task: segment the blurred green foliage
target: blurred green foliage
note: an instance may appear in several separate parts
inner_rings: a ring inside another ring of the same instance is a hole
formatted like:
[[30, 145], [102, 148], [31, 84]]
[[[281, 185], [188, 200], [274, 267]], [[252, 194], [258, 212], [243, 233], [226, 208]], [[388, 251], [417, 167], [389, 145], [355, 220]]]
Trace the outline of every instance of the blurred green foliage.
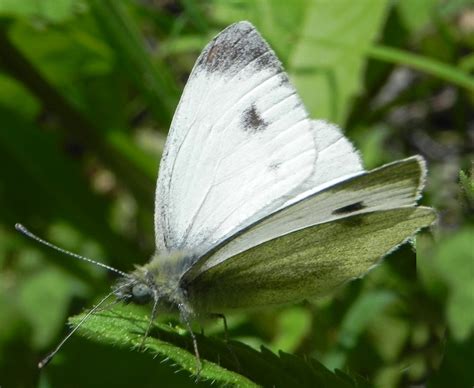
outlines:
[[[229, 357], [222, 345], [223, 331], [220, 322], [204, 322], [203, 350], [216, 364], [217, 382], [271, 384], [263, 376], [277, 366], [280, 373], [331, 386], [354, 386], [403, 387], [423, 384], [429, 387], [470, 387], [474, 385], [474, 221], [473, 161], [474, 149], [474, 8], [470, 0], [373, 1], [279, 0], [135, 0], [0, 0], [0, 375], [1, 387], [192, 386], [196, 383], [180, 361], [164, 362], [163, 343], [156, 349], [157, 357], [127, 349], [134, 344], [125, 319], [116, 331], [97, 315], [82, 331], [93, 340], [75, 335], [48, 368], [38, 372], [37, 361], [65, 335], [67, 317], [78, 313], [108, 291], [113, 279], [103, 271], [52, 252], [14, 232], [14, 223], [19, 222], [61, 247], [98, 259], [126, 271], [146, 261], [153, 251], [153, 195], [158, 163], [172, 115], [194, 60], [210, 38], [231, 22], [247, 19], [254, 23], [280, 57], [313, 117], [338, 122], [360, 150], [368, 168], [418, 152], [428, 160], [429, 172], [424, 202], [439, 209], [439, 225], [417, 237], [417, 255], [409, 244], [396, 251], [364, 279], [356, 281], [313, 303], [228, 317], [230, 337], [257, 349], [261, 346], [298, 355], [277, 357], [266, 350], [260, 353], [240, 343], [231, 343], [244, 365], [243, 376], [220, 368], [220, 356]], [[169, 339], [171, 356], [179, 353], [190, 337], [182, 336], [176, 317], [162, 316], [158, 322], [175, 324]], [[267, 365], [259, 371], [251, 371], [252, 360]], [[110, 339], [101, 341], [97, 333], [109, 331]], [[147, 308], [133, 312], [145, 320]], [[212, 377], [197, 384], [209, 385]]]

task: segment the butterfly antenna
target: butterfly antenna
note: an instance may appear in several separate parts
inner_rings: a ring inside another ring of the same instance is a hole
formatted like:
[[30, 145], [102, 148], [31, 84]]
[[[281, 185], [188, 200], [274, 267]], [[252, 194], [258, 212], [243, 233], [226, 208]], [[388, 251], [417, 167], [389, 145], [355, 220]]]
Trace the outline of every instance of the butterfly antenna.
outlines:
[[25, 227], [19, 223], [15, 223], [15, 229], [23, 234], [28, 237], [36, 241], [57, 251], [62, 253], [84, 261], [88, 262], [106, 269], [112, 272], [114, 272], [120, 275], [128, 278], [129, 276], [128, 274], [115, 268], [105, 264], [66, 250], [55, 245], [49, 242], [42, 239], [31, 232]]
[[80, 321], [66, 336], [57, 346], [54, 350], [38, 363], [38, 368], [42, 368], [48, 364], [65, 343], [90, 316], [99, 309], [100, 306], [110, 297], [114, 294], [114, 290], [108, 294], [96, 305], [83, 317]]

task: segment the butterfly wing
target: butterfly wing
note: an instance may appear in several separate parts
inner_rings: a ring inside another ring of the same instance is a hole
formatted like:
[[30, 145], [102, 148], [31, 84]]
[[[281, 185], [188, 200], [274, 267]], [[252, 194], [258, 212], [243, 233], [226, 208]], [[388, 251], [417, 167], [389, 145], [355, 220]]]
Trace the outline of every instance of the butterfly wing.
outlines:
[[[204, 301], [215, 297], [203, 295], [203, 290], [212, 290], [213, 295], [227, 292], [221, 288], [234, 289], [242, 303], [247, 303], [238, 290], [247, 288], [234, 272], [243, 269], [244, 276], [251, 277], [252, 290], [248, 290], [249, 296], [262, 288], [262, 304], [282, 303], [308, 298], [326, 291], [336, 285], [355, 277], [361, 276], [385, 254], [411, 236], [420, 228], [432, 223], [435, 216], [431, 209], [414, 207], [424, 184], [425, 167], [421, 157], [412, 157], [348, 179], [315, 193], [272, 214], [252, 225], [218, 246], [184, 275], [183, 280], [190, 288], [190, 294], [198, 295]], [[276, 278], [288, 276], [288, 285], [282, 288], [276, 286]], [[273, 296], [275, 300], [270, 300], [266, 292], [270, 292], [271, 284], [275, 285]], [[309, 277], [301, 279], [305, 273]], [[281, 268], [274, 273], [276, 267]]]
[[286, 234], [318, 224], [324, 223], [347, 217], [352, 215], [415, 205], [424, 184], [425, 169], [423, 159], [417, 156], [385, 165], [377, 169], [346, 179], [315, 193], [310, 193], [304, 198], [297, 201], [262, 219], [225, 241], [211, 252], [200, 260], [185, 276], [189, 280], [201, 273], [242, 252], [265, 242]]
[[[318, 160], [325, 159], [323, 146], [332, 147], [331, 141], [339, 142], [340, 134], [333, 126], [322, 123], [318, 126], [310, 119], [276, 56], [252, 25], [246, 22], [240, 22], [229, 27], [212, 40], [203, 51], [194, 66], [174, 117], [161, 162], [156, 194], [155, 227], [157, 252], [190, 251], [198, 257], [229, 236], [288, 203], [291, 199], [326, 179], [317, 167]], [[346, 176], [362, 169], [358, 155], [353, 150], [348, 157], [351, 161], [337, 170], [337, 176]]]
[[360, 214], [313, 226], [290, 233], [254, 247], [237, 255], [202, 273], [187, 286], [188, 296], [195, 309], [204, 312], [221, 312], [232, 309], [243, 308], [252, 308], [296, 302], [322, 295], [349, 280], [362, 276], [368, 271], [386, 254], [405, 241], [421, 228], [429, 225], [434, 221], [435, 215], [433, 209], [422, 207], [407, 207], [396, 209]]

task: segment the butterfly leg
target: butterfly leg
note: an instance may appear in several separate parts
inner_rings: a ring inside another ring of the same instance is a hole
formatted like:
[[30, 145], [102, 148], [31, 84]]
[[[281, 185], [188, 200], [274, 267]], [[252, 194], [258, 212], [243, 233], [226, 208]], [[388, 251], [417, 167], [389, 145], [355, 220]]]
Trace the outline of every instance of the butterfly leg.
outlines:
[[154, 294], [154, 300], [149, 322], [147, 328], [140, 344], [139, 348], [141, 351], [144, 347], [146, 339], [148, 336], [151, 329], [153, 323], [156, 318], [158, 309], [158, 296], [156, 292]]
[[225, 315], [220, 313], [210, 313], [211, 317], [222, 319], [224, 327], [224, 337], [227, 344], [229, 342], [228, 329], [227, 321]]
[[196, 381], [198, 381], [202, 368], [202, 364], [198, 348], [197, 340], [193, 331], [192, 330], [189, 320], [189, 317], [185, 307], [183, 304], [178, 304], [178, 309], [179, 309], [182, 321], [185, 323], [188, 330], [191, 336], [193, 344], [194, 351], [196, 359]]
[[227, 321], [225, 315], [221, 313], [212, 313], [211, 316], [217, 318], [222, 319], [224, 327], [224, 337], [226, 346], [230, 353], [234, 359], [235, 364], [237, 371], [241, 371], [241, 366], [238, 358], [234, 351], [230, 345], [229, 341], [228, 328]]

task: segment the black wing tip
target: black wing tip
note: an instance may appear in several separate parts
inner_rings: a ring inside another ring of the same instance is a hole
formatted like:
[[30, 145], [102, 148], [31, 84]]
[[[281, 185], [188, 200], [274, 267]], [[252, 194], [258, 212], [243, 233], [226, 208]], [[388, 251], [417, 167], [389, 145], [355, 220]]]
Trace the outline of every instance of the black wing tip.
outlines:
[[230, 25], [213, 38], [203, 50], [196, 63], [197, 68], [210, 73], [233, 73], [243, 68], [252, 61], [257, 70], [264, 68], [280, 69], [280, 63], [266, 41], [252, 24], [247, 21], [241, 21]]
[[246, 20], [236, 22], [230, 25], [220, 32], [217, 36], [222, 36], [220, 35], [224, 34], [239, 32], [244, 32], [244, 33], [252, 31], [252, 30], [257, 31], [256, 27], [250, 22]]

